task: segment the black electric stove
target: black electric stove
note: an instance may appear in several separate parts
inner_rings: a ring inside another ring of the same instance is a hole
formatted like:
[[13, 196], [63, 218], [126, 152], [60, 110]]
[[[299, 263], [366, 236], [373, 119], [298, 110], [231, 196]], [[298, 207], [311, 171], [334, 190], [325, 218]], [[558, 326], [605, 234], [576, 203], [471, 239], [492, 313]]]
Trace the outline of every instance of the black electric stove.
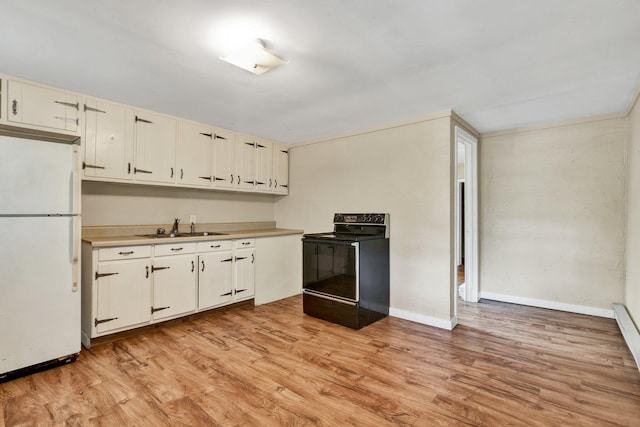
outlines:
[[389, 214], [338, 214], [334, 214], [334, 228], [333, 232], [305, 234], [303, 238], [303, 309], [306, 314], [356, 329], [359, 329], [388, 315], [389, 311]]

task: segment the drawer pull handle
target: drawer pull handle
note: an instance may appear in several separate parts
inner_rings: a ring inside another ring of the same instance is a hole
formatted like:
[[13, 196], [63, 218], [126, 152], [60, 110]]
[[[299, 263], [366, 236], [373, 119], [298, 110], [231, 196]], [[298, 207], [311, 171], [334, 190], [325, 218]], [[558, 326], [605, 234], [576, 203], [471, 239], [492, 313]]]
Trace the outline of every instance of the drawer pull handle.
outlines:
[[219, 248], [222, 246], [218, 244], [219, 245], [212, 245], [209, 247], [214, 248]]
[[126, 256], [134, 254], [134, 251], [128, 251], [126, 252], [118, 252], [119, 256], [120, 255]]
[[178, 247], [180, 248], [171, 248], [171, 251], [179, 251], [183, 250], [183, 247]]
[[118, 272], [108, 273], [98, 273], [96, 270], [95, 277], [96, 280], [102, 277], [105, 277], [119, 274]]
[[94, 318], [94, 326], [96, 327], [100, 324], [112, 321], [118, 319], [118, 317], [113, 317], [115, 318], [108, 318], [99, 320], [96, 318]]

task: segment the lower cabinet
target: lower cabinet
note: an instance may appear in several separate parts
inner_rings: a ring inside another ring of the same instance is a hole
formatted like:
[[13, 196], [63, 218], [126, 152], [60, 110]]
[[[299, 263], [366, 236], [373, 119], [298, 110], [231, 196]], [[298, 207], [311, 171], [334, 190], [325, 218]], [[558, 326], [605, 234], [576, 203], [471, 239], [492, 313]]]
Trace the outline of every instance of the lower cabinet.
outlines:
[[255, 292], [255, 239], [232, 240], [98, 248], [94, 248], [88, 243], [83, 243], [82, 254], [82, 341], [86, 348], [90, 347], [91, 339], [221, 306], [254, 298]]
[[206, 242], [198, 245], [198, 265], [199, 269], [198, 290], [198, 309], [203, 310], [253, 298], [255, 294], [255, 239], [242, 239], [244, 240], [228, 241]]
[[154, 249], [154, 256], [152, 266], [153, 283], [152, 290], [152, 304], [150, 309], [152, 320], [163, 320], [191, 313], [196, 310], [197, 274], [196, 266], [195, 243], [157, 244]]

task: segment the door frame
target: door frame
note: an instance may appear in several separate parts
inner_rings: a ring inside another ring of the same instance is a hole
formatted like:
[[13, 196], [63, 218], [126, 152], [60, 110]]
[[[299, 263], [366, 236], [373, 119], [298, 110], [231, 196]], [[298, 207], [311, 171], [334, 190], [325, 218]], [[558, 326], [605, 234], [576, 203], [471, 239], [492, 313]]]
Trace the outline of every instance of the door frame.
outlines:
[[[478, 199], [478, 139], [456, 124], [454, 133], [455, 145], [455, 158], [456, 178], [455, 199], [459, 198], [459, 190], [457, 177], [458, 153], [458, 144], [463, 144], [465, 148], [464, 172], [465, 190], [464, 199], [465, 209], [465, 248], [465, 285], [463, 299], [469, 302], [478, 302], [479, 286], [478, 263], [479, 256]], [[460, 239], [456, 239], [455, 243], [457, 252]], [[457, 222], [459, 210], [456, 210], [455, 217]], [[457, 280], [455, 285], [457, 288]]]

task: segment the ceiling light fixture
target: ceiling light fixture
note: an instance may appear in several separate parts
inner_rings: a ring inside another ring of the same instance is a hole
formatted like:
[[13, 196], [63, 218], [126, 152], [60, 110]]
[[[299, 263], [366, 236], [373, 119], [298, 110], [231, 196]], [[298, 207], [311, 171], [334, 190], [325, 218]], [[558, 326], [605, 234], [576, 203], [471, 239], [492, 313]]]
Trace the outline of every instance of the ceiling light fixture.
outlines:
[[263, 42], [257, 38], [254, 41], [239, 48], [234, 52], [225, 57], [219, 58], [256, 75], [260, 75], [268, 71], [288, 62], [274, 55], [266, 50]]

